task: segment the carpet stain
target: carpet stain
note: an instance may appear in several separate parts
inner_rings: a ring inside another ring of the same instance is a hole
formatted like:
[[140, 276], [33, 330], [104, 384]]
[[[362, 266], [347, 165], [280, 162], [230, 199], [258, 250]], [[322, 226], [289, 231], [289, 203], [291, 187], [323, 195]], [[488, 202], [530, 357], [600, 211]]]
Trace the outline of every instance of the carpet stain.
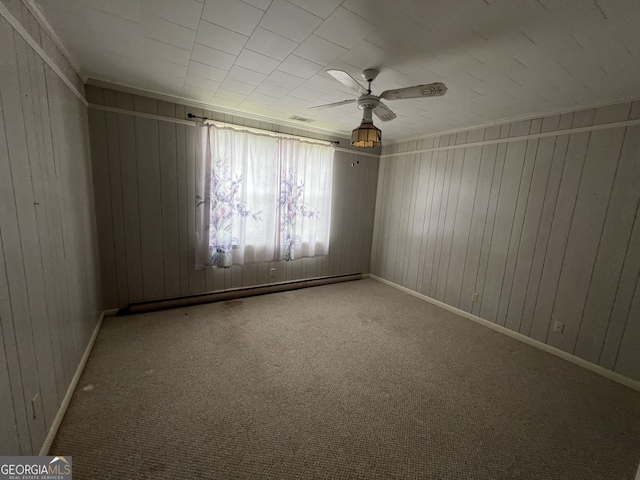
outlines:
[[228, 300], [230, 301], [225, 301], [223, 304], [225, 308], [229, 309], [239, 307], [243, 305], [243, 301], [241, 300]]

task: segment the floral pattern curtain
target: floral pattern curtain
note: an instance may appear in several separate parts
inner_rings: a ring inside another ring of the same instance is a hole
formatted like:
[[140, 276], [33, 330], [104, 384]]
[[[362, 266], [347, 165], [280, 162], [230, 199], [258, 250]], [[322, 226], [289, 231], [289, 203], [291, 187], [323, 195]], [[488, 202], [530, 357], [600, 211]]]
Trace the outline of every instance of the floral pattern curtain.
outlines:
[[332, 147], [291, 139], [258, 134], [210, 125], [201, 125], [199, 133], [196, 176], [196, 268], [221, 267], [264, 261], [285, 260], [327, 254], [329, 249], [333, 152]]

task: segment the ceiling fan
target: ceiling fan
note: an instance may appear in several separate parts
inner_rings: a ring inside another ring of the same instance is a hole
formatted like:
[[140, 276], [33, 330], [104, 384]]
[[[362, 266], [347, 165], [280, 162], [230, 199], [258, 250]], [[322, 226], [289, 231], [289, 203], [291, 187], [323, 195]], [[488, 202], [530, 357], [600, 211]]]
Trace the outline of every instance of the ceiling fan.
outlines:
[[373, 125], [372, 112], [384, 122], [395, 119], [397, 115], [384, 104], [381, 99], [390, 100], [440, 96], [446, 93], [447, 87], [441, 82], [383, 91], [380, 95], [372, 95], [371, 84], [380, 72], [375, 69], [367, 69], [362, 72], [363, 79], [368, 82], [368, 87], [366, 88], [345, 71], [332, 69], [326, 72], [340, 82], [361, 95], [357, 98], [313, 107], [309, 109], [324, 109], [357, 102], [357, 107], [363, 111], [363, 119], [361, 125], [352, 132], [351, 144], [358, 147], [376, 147], [380, 145], [381, 137], [381, 131]]

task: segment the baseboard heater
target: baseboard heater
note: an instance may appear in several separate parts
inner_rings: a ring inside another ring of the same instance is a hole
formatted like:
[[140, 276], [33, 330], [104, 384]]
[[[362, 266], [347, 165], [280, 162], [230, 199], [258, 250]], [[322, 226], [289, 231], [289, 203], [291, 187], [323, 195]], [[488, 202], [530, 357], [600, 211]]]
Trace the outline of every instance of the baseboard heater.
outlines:
[[310, 279], [281, 282], [255, 286], [236, 288], [194, 295], [176, 297], [165, 299], [133, 303], [127, 308], [120, 309], [117, 315], [126, 315], [195, 305], [236, 299], [246, 297], [293, 290], [335, 283], [357, 280], [364, 278], [362, 273], [354, 273], [332, 276], [318, 277]]

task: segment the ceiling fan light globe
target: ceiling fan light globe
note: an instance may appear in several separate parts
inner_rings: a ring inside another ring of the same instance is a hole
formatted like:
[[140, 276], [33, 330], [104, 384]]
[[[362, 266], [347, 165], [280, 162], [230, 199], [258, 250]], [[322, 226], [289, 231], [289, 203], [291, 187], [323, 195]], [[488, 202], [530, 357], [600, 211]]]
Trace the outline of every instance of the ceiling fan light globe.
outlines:
[[360, 148], [370, 148], [379, 147], [381, 144], [381, 130], [374, 126], [373, 123], [367, 122], [362, 122], [360, 126], [352, 131], [351, 140], [351, 145]]

